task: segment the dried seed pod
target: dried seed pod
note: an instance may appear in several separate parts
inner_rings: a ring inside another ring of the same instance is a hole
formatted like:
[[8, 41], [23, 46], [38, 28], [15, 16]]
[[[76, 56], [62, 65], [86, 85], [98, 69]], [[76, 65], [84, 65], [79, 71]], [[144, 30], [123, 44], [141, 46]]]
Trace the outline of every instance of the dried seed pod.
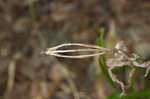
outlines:
[[[42, 51], [41, 54], [48, 55], [56, 56], [56, 57], [71, 58], [86, 58], [95, 56], [99, 56], [104, 54], [112, 50], [98, 46], [85, 44], [77, 43], [69, 43], [67, 44], [62, 44], [55, 47], [49, 48], [45, 51]], [[93, 52], [92, 54], [78, 55], [64, 55], [64, 53], [68, 53], [69, 52], [73, 52], [71, 53], [78, 52]], [[64, 50], [59, 50], [59, 48], [61, 48], [66, 47], [66, 46], [70, 47], [68, 46], [74, 46], [83, 47], [82, 49], [78, 49]]]

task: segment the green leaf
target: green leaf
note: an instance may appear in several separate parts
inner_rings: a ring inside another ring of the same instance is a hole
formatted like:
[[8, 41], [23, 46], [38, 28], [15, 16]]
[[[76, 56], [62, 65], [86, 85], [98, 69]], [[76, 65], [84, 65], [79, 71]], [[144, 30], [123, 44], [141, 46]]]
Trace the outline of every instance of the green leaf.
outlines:
[[114, 92], [112, 95], [107, 98], [108, 99], [121, 99], [120, 94], [119, 92]]
[[150, 98], [150, 90], [146, 90], [148, 91], [142, 91], [135, 93], [131, 93], [131, 94], [127, 96], [124, 96], [120, 99], [143, 99]]
[[[108, 80], [112, 86], [113, 86], [117, 93], [118, 92], [119, 92], [118, 88], [114, 82], [112, 80], [108, 72], [106, 64], [106, 55], [102, 55], [101, 57], [100, 55], [99, 62], [99, 66], [102, 71], [104, 75]], [[106, 47], [106, 44], [104, 40], [104, 28], [101, 28], [100, 31], [100, 37], [96, 40], [96, 44], [100, 46]]]

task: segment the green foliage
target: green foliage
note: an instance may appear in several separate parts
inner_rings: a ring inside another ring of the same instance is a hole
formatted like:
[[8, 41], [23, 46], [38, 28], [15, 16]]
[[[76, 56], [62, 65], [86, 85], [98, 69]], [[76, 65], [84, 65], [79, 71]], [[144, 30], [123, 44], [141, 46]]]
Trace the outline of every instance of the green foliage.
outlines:
[[146, 91], [142, 91], [135, 93], [134, 92], [130, 94], [127, 96], [122, 97], [121, 99], [145, 99], [149, 97], [150, 97], [150, 90]]
[[111, 96], [106, 99], [121, 99], [120, 94], [119, 92], [114, 92]]
[[[106, 64], [106, 55], [102, 55], [101, 57], [100, 55], [99, 62], [99, 66], [101, 69], [105, 77], [109, 80], [110, 84], [114, 87], [115, 91], [119, 92], [118, 91], [118, 88], [115, 83], [114, 83], [109, 75], [108, 70]], [[101, 46], [106, 47], [106, 44], [104, 40], [104, 28], [101, 28], [100, 31], [100, 36], [97, 40], [96, 38], [96, 45], [97, 45]]]
[[120, 93], [116, 92], [113, 94], [111, 94], [113, 95], [107, 98], [108, 99], [147, 99], [150, 95], [150, 91], [143, 91], [135, 93], [134, 92], [126, 96], [124, 96], [120, 97]]
[[101, 46], [106, 47], [106, 44], [104, 40], [104, 28], [100, 28], [99, 34], [100, 32], [100, 37], [96, 39], [96, 45], [97, 45]]

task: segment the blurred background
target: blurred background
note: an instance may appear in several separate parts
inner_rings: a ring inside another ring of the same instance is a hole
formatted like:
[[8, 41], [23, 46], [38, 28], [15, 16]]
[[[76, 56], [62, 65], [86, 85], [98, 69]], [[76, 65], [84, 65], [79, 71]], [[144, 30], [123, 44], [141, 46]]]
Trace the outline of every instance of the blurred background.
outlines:
[[[109, 96], [113, 94], [114, 90], [110, 83], [108, 81], [106, 77], [102, 74], [98, 63], [97, 58], [79, 59], [70, 59], [58, 58], [51, 56], [40, 56], [40, 52], [45, 49], [51, 47], [64, 43], [74, 42], [90, 44], [95, 44], [96, 38], [100, 37], [99, 30], [102, 26], [105, 30], [104, 37], [107, 43], [107, 47], [111, 48], [120, 40], [124, 40], [131, 51], [135, 51], [141, 55], [144, 60], [148, 60], [150, 55], [150, 42], [149, 44], [150, 38], [150, 28], [149, 30], [150, 22], [150, 4], [149, 0], [0, 0], [0, 99], [105, 99]], [[149, 89], [149, 79], [143, 77], [144, 71], [138, 71], [135, 76], [134, 88], [135, 92], [141, 90]], [[127, 71], [123, 69], [118, 73], [122, 78], [125, 82]]]

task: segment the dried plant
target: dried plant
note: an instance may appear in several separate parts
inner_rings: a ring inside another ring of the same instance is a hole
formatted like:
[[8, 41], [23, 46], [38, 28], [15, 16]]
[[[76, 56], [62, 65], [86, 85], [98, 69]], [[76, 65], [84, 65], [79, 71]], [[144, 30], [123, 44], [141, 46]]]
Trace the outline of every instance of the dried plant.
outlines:
[[[114, 49], [110, 49], [94, 45], [83, 44], [79, 43], [74, 43], [62, 44], [55, 47], [45, 49], [47, 50], [40, 53], [43, 55], [50, 55], [58, 57], [69, 58], [86, 58], [95, 56], [99, 56], [105, 54], [113, 54], [113, 58], [107, 60], [106, 63], [108, 67], [108, 71], [110, 76], [114, 82], [118, 83], [121, 87], [122, 92], [120, 96], [125, 95], [125, 86], [123, 82], [117, 79], [116, 75], [114, 73], [113, 75], [112, 69], [116, 68], [117, 67], [130, 66], [132, 69], [129, 75], [129, 86], [130, 84], [130, 79], [133, 75], [135, 71], [135, 67], [139, 67], [146, 68], [146, 72], [144, 76], [146, 77], [148, 75], [150, 68], [150, 61], [146, 62], [142, 61], [140, 56], [134, 53], [130, 54], [129, 53], [129, 52], [123, 41], [121, 41], [117, 43]], [[93, 52], [92, 54], [74, 55], [64, 55], [64, 53], [68, 53], [69, 52], [73, 52], [71, 53], [80, 52]], [[85, 48], [78, 49], [64, 50], [60, 50], [60, 48], [65, 47], [67, 46], [76, 46], [83, 47]]]
[[[55, 47], [49, 48], [45, 51], [42, 51], [41, 54], [48, 55], [56, 56], [57, 57], [72, 58], [84, 58], [96, 56], [102, 55], [112, 50], [105, 48], [93, 45], [86, 44], [74, 43], [69, 43], [67, 44], [62, 44]], [[64, 53], [68, 53], [69, 52], [95, 52], [91, 54], [81, 55], [73, 55], [75, 56], [68, 55], [64, 55]], [[80, 49], [66, 50], [60, 50], [58, 49], [66, 46], [74, 46], [85, 47], [85, 49]]]

